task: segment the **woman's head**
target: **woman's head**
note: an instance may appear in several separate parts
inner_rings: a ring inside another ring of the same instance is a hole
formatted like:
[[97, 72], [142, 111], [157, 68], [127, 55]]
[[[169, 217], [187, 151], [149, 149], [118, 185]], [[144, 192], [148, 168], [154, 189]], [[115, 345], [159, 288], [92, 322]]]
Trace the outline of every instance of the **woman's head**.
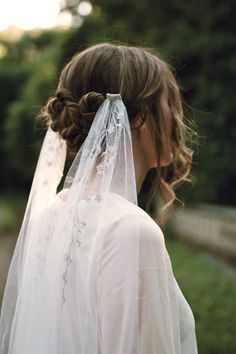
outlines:
[[[132, 130], [136, 131], [145, 126], [151, 131], [155, 142], [156, 165], [148, 167], [156, 167], [157, 173], [152, 189], [159, 188], [165, 202], [164, 208], [159, 218], [160, 222], [164, 221], [175, 198], [174, 188], [183, 180], [187, 178], [191, 166], [192, 156], [192, 151], [186, 146], [187, 128], [183, 122], [183, 112], [180, 92], [171, 68], [166, 62], [146, 49], [134, 47], [105, 43], [93, 46], [75, 55], [67, 64], [61, 72], [59, 84], [54, 97], [51, 98], [43, 109], [42, 114], [54, 131], [58, 131], [67, 142], [69, 150], [76, 153], [86, 138], [96, 112], [105, 99], [106, 93], [120, 93], [127, 110]], [[169, 168], [162, 166], [169, 165]]]

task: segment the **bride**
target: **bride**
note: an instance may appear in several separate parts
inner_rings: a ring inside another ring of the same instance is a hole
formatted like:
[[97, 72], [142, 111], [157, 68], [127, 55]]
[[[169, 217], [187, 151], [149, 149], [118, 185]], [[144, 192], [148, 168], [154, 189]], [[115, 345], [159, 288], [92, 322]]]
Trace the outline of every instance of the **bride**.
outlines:
[[[141, 48], [105, 43], [90, 47], [74, 56], [62, 70], [55, 96], [50, 99], [39, 115], [47, 122], [47, 130], [40, 154], [23, 222], [11, 262], [2, 305], [0, 324], [0, 354], [197, 354], [194, 316], [175, 279], [161, 227], [168, 217], [175, 197], [174, 189], [181, 181], [186, 180], [191, 166], [192, 152], [186, 145], [187, 128], [184, 123], [180, 92], [170, 66], [150, 51]], [[148, 170], [156, 169], [156, 178], [152, 185], [151, 198], [158, 187], [165, 205], [159, 212], [157, 223], [137, 205], [137, 197]], [[57, 186], [61, 185], [67, 152], [74, 158], [60, 193]]]

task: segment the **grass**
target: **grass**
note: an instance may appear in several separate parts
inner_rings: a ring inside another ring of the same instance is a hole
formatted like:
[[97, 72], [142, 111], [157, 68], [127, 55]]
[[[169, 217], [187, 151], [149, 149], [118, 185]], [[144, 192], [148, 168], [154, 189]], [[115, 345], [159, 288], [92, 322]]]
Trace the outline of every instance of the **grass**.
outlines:
[[227, 277], [223, 272], [218, 269], [212, 264], [201, 258], [194, 252], [176, 241], [167, 239], [166, 244], [172, 263], [173, 270], [177, 281], [184, 295], [192, 309], [196, 323], [196, 331], [199, 354], [236, 354], [236, 281]]

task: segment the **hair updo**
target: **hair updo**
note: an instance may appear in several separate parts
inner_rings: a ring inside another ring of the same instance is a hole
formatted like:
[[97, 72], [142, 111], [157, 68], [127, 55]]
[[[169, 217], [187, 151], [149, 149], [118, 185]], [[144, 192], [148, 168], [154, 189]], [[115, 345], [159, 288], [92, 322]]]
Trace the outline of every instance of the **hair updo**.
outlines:
[[74, 154], [78, 151], [87, 136], [97, 110], [104, 101], [107, 93], [120, 93], [125, 104], [130, 122], [138, 115], [145, 121], [146, 117], [152, 121], [155, 133], [156, 142], [157, 162], [159, 166], [162, 159], [168, 151], [172, 152], [173, 159], [171, 164], [165, 167], [157, 167], [155, 177], [153, 181], [148, 200], [149, 205], [157, 189], [165, 204], [160, 210], [158, 220], [161, 225], [169, 216], [176, 196], [174, 191], [179, 184], [184, 181], [190, 181], [189, 176], [192, 160], [193, 151], [187, 146], [193, 131], [184, 122], [181, 94], [172, 69], [168, 63], [152, 52], [143, 48], [103, 43], [88, 48], [80, 53], [76, 53], [70, 61], [66, 64], [61, 73], [58, 87], [54, 95], [42, 109], [39, 116], [44, 119], [51, 128], [60, 134], [66, 141], [70, 152]]
[[47, 104], [46, 109], [47, 113], [50, 118], [50, 125], [53, 130], [60, 133], [63, 139], [67, 140], [67, 145], [71, 152], [76, 153], [81, 145], [82, 145], [87, 136], [95, 115], [99, 107], [105, 101], [105, 96], [96, 92], [90, 92], [82, 96], [78, 101], [72, 93], [67, 88], [57, 88], [55, 97], [50, 99]]

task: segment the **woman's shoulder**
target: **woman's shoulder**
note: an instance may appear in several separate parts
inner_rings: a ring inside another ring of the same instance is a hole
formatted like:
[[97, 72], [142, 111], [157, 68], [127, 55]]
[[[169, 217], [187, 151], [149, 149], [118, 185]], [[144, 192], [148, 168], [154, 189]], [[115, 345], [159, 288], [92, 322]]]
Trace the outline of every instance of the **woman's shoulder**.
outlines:
[[166, 268], [166, 251], [164, 235], [161, 229], [155, 221], [142, 209], [138, 206], [130, 202], [121, 196], [117, 195], [109, 195], [109, 201], [110, 207], [107, 208], [105, 217], [109, 220], [109, 226], [104, 233], [105, 237], [108, 238], [107, 243], [110, 239], [111, 244], [115, 240], [117, 250], [120, 250], [123, 257], [129, 257], [129, 254], [134, 254], [135, 246], [138, 251], [139, 249], [140, 265], [139, 264], [141, 270], [152, 269], [161, 269]]
[[[139, 235], [140, 239], [145, 238], [145, 244], [151, 243], [164, 242], [164, 237], [161, 229], [155, 221], [141, 208], [137, 205], [129, 201], [119, 194], [109, 192], [102, 196], [96, 196], [88, 200], [84, 200], [79, 203], [79, 209], [81, 217], [84, 219], [88, 218], [88, 224], [92, 224], [96, 225], [96, 217], [98, 217], [98, 211], [101, 207], [103, 215], [103, 233], [106, 229], [107, 232], [114, 231], [120, 234], [120, 235], [128, 233], [130, 237]], [[68, 194], [68, 190], [62, 190], [56, 197], [55, 204], [61, 206], [64, 204]], [[94, 217], [91, 219], [91, 214]], [[105, 204], [102, 204], [104, 200]]]
[[164, 236], [162, 231], [158, 224], [141, 208], [137, 205], [130, 202], [126, 199], [119, 195], [114, 193], [110, 193], [109, 199], [109, 203], [110, 207], [107, 208], [106, 215], [109, 220], [110, 220], [112, 228], [116, 228], [121, 234], [124, 231], [132, 235], [138, 234], [141, 241], [144, 239], [146, 244], [151, 243], [152, 245], [155, 243], [164, 243]]
[[116, 193], [107, 193], [106, 196], [106, 200], [107, 204], [109, 207], [106, 211], [113, 213], [120, 219], [127, 216], [136, 216], [134, 215], [148, 217], [148, 214], [142, 209], [137, 205], [127, 200], [127, 199], [120, 195]]

